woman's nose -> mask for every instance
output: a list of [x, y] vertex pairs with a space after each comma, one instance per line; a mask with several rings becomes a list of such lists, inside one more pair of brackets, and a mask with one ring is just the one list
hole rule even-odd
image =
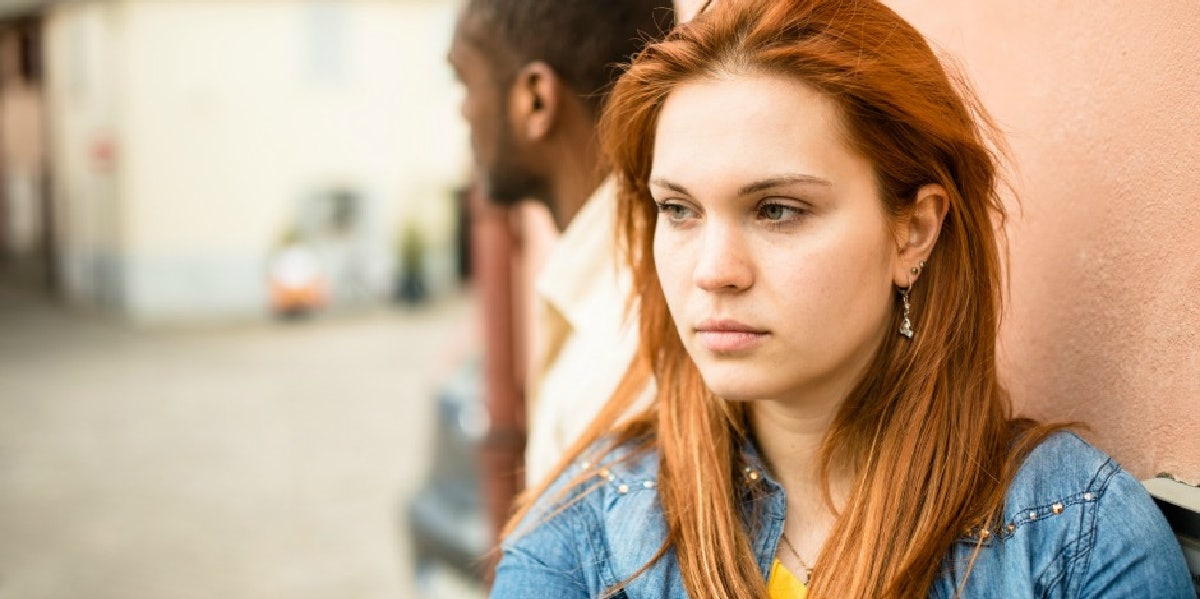
[[753, 266], [744, 236], [737, 227], [710, 222], [705, 228], [698, 247], [699, 254], [694, 271], [694, 279], [697, 286], [705, 291], [721, 293], [736, 292], [748, 289], [753, 283]]

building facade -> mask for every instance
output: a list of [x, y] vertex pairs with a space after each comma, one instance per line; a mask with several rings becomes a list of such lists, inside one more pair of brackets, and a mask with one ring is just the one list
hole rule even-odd
[[[444, 60], [455, 4], [437, 0], [240, 0], [234, 3], [199, 0], [72, 0], [0, 4], [9, 22], [36, 29], [43, 58], [38, 92], [45, 168], [46, 222], [30, 226], [26, 200], [9, 201], [7, 248], [36, 244], [29, 229], [45, 230], [58, 295], [71, 303], [97, 306], [142, 322], [256, 317], [267, 310], [268, 264], [286, 239], [302, 238], [320, 258], [335, 305], [357, 305], [390, 295], [406, 231], [420, 231], [426, 269], [434, 290], [450, 285], [455, 270], [453, 189], [463, 181], [468, 165], [464, 129], [457, 115], [456, 88]], [[6, 180], [12, 189], [29, 188], [26, 162], [5, 158]], [[18, 131], [5, 127], [6, 141]]]

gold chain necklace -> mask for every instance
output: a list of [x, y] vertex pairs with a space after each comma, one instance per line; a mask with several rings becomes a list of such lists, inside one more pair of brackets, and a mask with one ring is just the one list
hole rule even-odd
[[811, 578], [813, 569], [809, 566], [805, 560], [801, 558], [798, 552], [789, 540], [785, 533], [781, 533], [781, 537], [786, 547], [801, 566], [803, 569], [803, 578], [800, 582], [806, 586], [807, 586]]

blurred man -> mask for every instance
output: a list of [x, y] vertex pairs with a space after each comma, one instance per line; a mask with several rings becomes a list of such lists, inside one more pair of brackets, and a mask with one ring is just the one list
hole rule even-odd
[[629, 288], [628, 274], [614, 253], [615, 190], [596, 139], [596, 122], [608, 90], [621, 72], [617, 65], [628, 62], [646, 43], [668, 31], [673, 21], [672, 0], [465, 0], [448, 57], [466, 91], [461, 112], [470, 125], [472, 148], [484, 191], [494, 201], [508, 206], [527, 199], [545, 204], [562, 235], [534, 284], [538, 338], [533, 340], [533, 364], [527, 391], [530, 430], [526, 460], [526, 481], [533, 483], [546, 474], [612, 393], [631, 360], [636, 344], [636, 325], [625, 320], [623, 311]]

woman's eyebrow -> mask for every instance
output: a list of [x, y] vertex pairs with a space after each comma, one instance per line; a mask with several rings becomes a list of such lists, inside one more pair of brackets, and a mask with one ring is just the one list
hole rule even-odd
[[739, 196], [748, 195], [777, 187], [794, 184], [817, 185], [824, 187], [832, 187], [832, 183], [825, 179], [811, 175], [801, 174], [791, 174], [767, 178], [747, 184], [740, 188], [738, 194]]
[[[816, 176], [803, 174], [790, 174], [770, 177], [749, 183], [741, 187], [738, 192], [739, 196], [749, 195], [778, 187], [795, 184], [814, 185], [825, 187], [832, 187], [832, 182]], [[657, 178], [650, 181], [650, 185], [661, 187], [682, 195], [692, 196], [685, 186], [662, 178]]]
[[692, 195], [683, 185], [669, 181], [669, 180], [659, 178], [650, 180], [651, 185], [665, 188], [673, 192], [688, 196]]

